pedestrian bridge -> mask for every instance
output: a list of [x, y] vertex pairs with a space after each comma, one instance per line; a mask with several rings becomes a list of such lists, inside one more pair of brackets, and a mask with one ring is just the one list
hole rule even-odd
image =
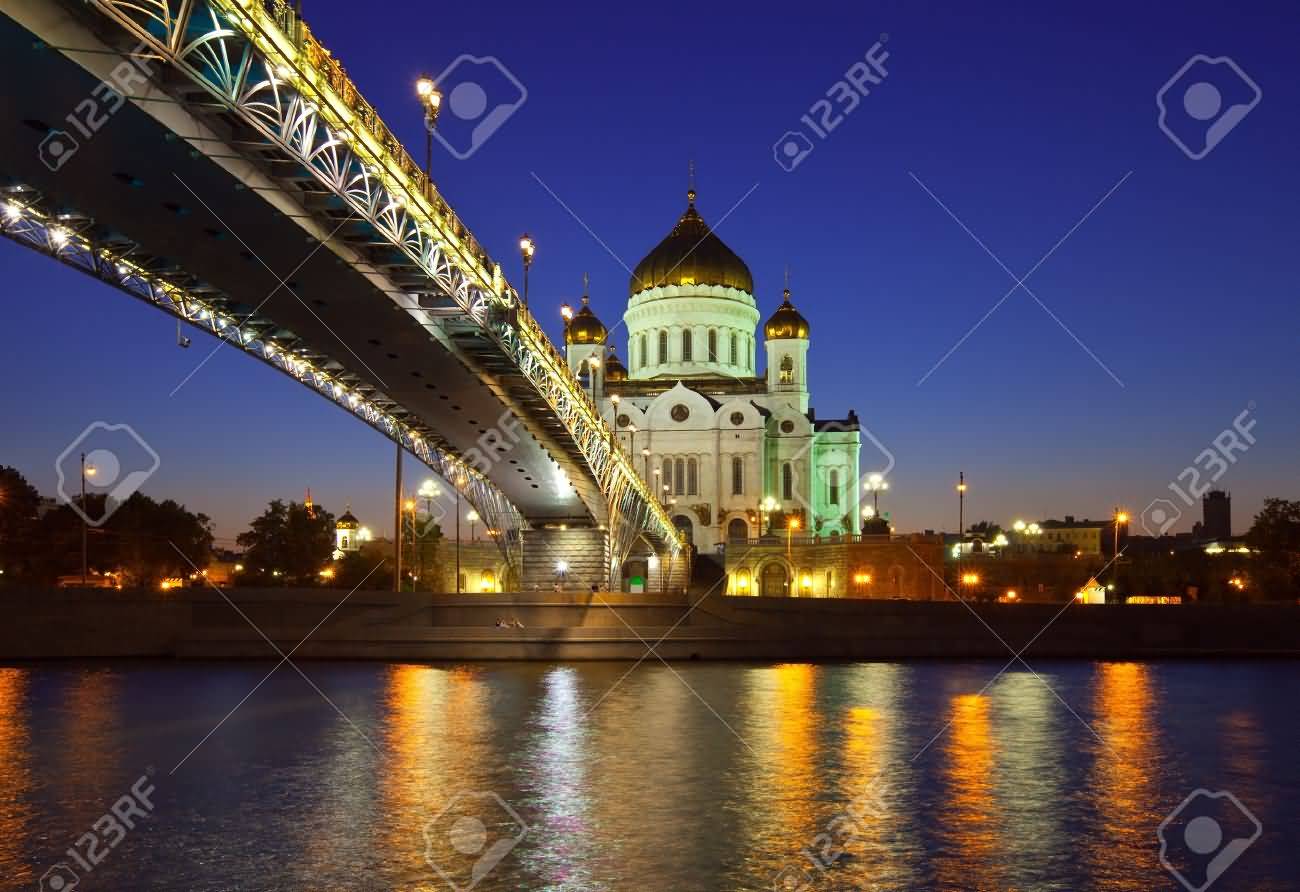
[[525, 559], [524, 538], [539, 533], [543, 546], [567, 530], [599, 530], [612, 588], [628, 555], [658, 554], [680, 569], [682, 545], [673, 525], [558, 352], [494, 262], [353, 84], [339, 63], [283, 0], [0, 0], [0, 62], [9, 85], [1, 99], [8, 134], [0, 148], [3, 235], [142, 300], [291, 377], [409, 450], [462, 494], [492, 531], [521, 584], [551, 571], [541, 557]]

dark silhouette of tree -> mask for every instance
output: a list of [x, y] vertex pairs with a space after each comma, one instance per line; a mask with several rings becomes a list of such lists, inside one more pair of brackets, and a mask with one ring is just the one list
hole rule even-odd
[[334, 516], [317, 505], [310, 513], [305, 505], [294, 502], [286, 503], [278, 499], [270, 502], [266, 511], [250, 523], [250, 529], [236, 538], [236, 543], [244, 549], [243, 562], [245, 566], [243, 584], [298, 585], [316, 584], [320, 579], [319, 574], [331, 561], [335, 543]]
[[393, 546], [389, 540], [362, 542], [359, 551], [346, 554], [337, 564], [336, 574], [333, 583], [334, 587], [343, 588], [350, 591], [358, 588], [362, 590], [391, 590], [393, 583]]
[[27, 575], [40, 501], [39, 493], [16, 469], [0, 465], [0, 568], [5, 570], [6, 575], [17, 578]]
[[986, 541], [991, 542], [1004, 531], [999, 525], [991, 521], [983, 520], [968, 526], [968, 533], [972, 535], [981, 537]]
[[[151, 587], [161, 580], [172, 577], [186, 578], [209, 564], [213, 541], [210, 519], [206, 515], [193, 513], [172, 499], [158, 502], [138, 492], [116, 507], [102, 526], [90, 528], [87, 535], [88, 567], [92, 573], [122, 572], [124, 585]], [[80, 573], [83, 518], [70, 506], [62, 505], [45, 513], [33, 530], [29, 579], [44, 584], [52, 584], [61, 576], [74, 576]], [[104, 516], [105, 495], [88, 495], [87, 512], [94, 517]]]
[[1246, 536], [1248, 543], [1259, 550], [1260, 571], [1251, 582], [1262, 590], [1258, 593], [1265, 598], [1292, 598], [1300, 588], [1300, 502], [1278, 498], [1267, 498]]

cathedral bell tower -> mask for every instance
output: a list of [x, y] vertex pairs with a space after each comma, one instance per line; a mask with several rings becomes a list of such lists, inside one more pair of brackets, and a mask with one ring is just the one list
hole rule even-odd
[[807, 355], [810, 343], [808, 322], [792, 305], [787, 272], [787, 283], [782, 304], [764, 325], [767, 366], [767, 390], [772, 395], [788, 395], [791, 405], [804, 415], [809, 409], [809, 398], [807, 374]]

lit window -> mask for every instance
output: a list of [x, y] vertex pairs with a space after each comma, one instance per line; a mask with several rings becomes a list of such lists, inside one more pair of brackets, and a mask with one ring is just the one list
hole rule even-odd
[[793, 383], [794, 377], [794, 367], [792, 358], [787, 355], [782, 358], [779, 368], [779, 383], [784, 384], [789, 384]]

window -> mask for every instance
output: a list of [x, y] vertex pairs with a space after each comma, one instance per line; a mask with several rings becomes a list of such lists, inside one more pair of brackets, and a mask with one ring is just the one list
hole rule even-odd
[[731, 490], [733, 495], [742, 495], [744, 492], [744, 462], [742, 457], [738, 456], [732, 458], [732, 485]]
[[730, 364], [734, 366], [738, 365], [738, 338], [737, 334], [733, 332], [730, 338]]
[[712, 363], [716, 363], [718, 359], [718, 350], [717, 331], [711, 328], [707, 334], [707, 349], [708, 361]]
[[784, 384], [791, 384], [794, 380], [794, 367], [792, 358], [787, 355], [782, 357], [779, 368], [779, 383]]
[[671, 492], [673, 463], [671, 459], [665, 458], [662, 465], [662, 483], [665, 492]]
[[688, 329], [682, 332], [682, 362], [688, 362], [692, 361], [692, 332]]
[[647, 336], [643, 333], [639, 339], [639, 351], [640, 367], [645, 368], [648, 363], [648, 351]]
[[698, 495], [698, 471], [697, 460], [691, 457], [687, 462], [687, 495]]
[[674, 494], [679, 495], [685, 494], [685, 486], [684, 461], [682, 458], [676, 458], [674, 464]]
[[782, 499], [788, 501], [793, 499], [793, 472], [792, 465], [788, 462], [782, 465]]
[[839, 471], [836, 469], [831, 469], [828, 477], [829, 489], [829, 504], [838, 506], [840, 503], [840, 482]]
[[662, 365], [668, 363], [668, 334], [666, 330], [660, 330], [658, 338], [658, 363]]

